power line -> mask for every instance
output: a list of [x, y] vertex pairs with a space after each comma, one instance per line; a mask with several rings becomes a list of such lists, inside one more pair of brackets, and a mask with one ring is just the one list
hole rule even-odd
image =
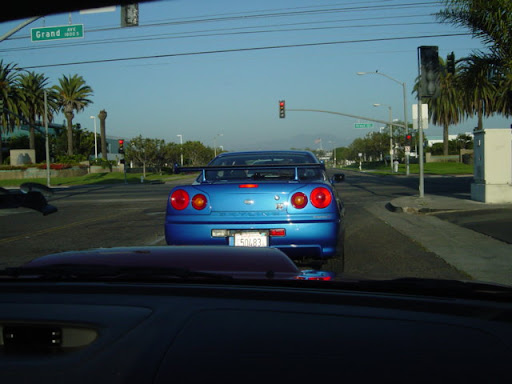
[[[234, 21], [276, 17], [288, 17], [332, 13], [364, 11], [379, 11], [395, 9], [425, 8], [425, 6], [434, 7], [442, 3], [436, 2], [405, 3], [399, 4], [393, 4], [370, 6], [347, 7], [324, 9], [315, 9], [306, 11], [280, 12], [274, 12], [273, 10], [263, 11], [254, 11], [247, 13], [229, 13], [217, 15], [208, 15], [198, 18], [184, 18], [165, 20], [145, 24], [141, 24], [136, 28], [141, 29], [141, 28], [189, 24], [219, 22]], [[88, 30], [88, 33], [101, 32], [124, 29], [120, 27], [107, 27]], [[28, 36], [10, 38], [9, 40], [24, 39], [30, 38]], [[250, 13], [260, 12], [251, 16]], [[311, 7], [298, 7], [297, 9]], [[284, 8], [287, 9], [294, 9], [296, 8]]]
[[[53, 49], [58, 49], [79, 46], [114, 44], [172, 39], [194, 38], [201, 37], [226, 36], [272, 33], [292, 32], [315, 31], [339, 29], [378, 27], [391, 27], [421, 25], [428, 25], [437, 24], [434, 22], [413, 22], [409, 23], [390, 23], [349, 25], [337, 26], [294, 28], [266, 29], [247, 31], [247, 29], [254, 29], [259, 27], [250, 27], [234, 28], [186, 32], [148, 35], [128, 38], [124, 37], [94, 40], [85, 42], [62, 43], [58, 45], [28, 46], [6, 49], [0, 49], [0, 52], [9, 52], [30, 50]], [[290, 24], [284, 24], [282, 25], [274, 25], [275, 27], [286, 26]]]
[[412, 39], [437, 38], [442, 37], [465, 36], [472, 35], [469, 33], [453, 33], [449, 34], [429, 35], [383, 38], [371, 39], [351, 40], [328, 42], [307, 43], [284, 45], [256, 47], [229, 49], [191, 52], [154, 55], [119, 58], [93, 60], [76, 62], [61, 63], [22, 67], [22, 69], [33, 69], [54, 67], [78, 65], [128, 61], [148, 59], [157, 59], [175, 57], [229, 53], [255, 51], [291, 48], [323, 46], [356, 43], [363, 43], [385, 41], [392, 41]]

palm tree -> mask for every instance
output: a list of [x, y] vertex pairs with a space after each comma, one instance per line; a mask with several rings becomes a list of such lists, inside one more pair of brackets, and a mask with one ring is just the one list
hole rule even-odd
[[45, 89], [47, 93], [48, 107], [48, 114], [50, 122], [53, 118], [53, 112], [56, 107], [54, 93], [46, 89], [48, 84], [48, 78], [41, 74], [33, 72], [27, 72], [20, 75], [18, 86], [20, 92], [21, 98], [20, 108], [23, 116], [28, 120], [29, 126], [29, 145], [30, 149], [35, 149], [35, 135], [36, 119], [44, 117], [45, 106], [44, 95]]
[[[431, 111], [431, 119], [433, 124], [443, 126], [443, 153], [446, 157], [449, 153], [449, 126], [457, 124], [463, 119], [462, 104], [462, 95], [459, 86], [457, 73], [452, 74], [446, 71], [446, 67], [442, 65], [439, 80], [439, 86], [438, 93], [429, 100], [428, 104]], [[442, 59], [441, 64], [443, 64]]]
[[475, 53], [461, 60], [460, 72], [459, 76], [460, 88], [463, 95], [463, 110], [467, 116], [477, 116], [478, 120], [478, 130], [483, 130], [483, 117], [491, 115], [497, 111], [499, 104], [498, 99], [499, 95], [497, 89], [498, 75], [496, 71], [496, 62], [494, 58], [481, 54]]
[[470, 0], [444, 0], [445, 8], [436, 14], [440, 21], [459, 27], [461, 26], [466, 28], [487, 47], [487, 51], [477, 51], [462, 61], [461, 72], [461, 90], [465, 93], [464, 108], [467, 116], [478, 116], [478, 130], [483, 128], [483, 116], [488, 116], [494, 113], [500, 113], [506, 116], [512, 115], [512, 43], [510, 36], [510, 25], [512, 25], [512, 2], [508, 0], [478, 1]]
[[3, 154], [1, 150], [2, 146], [2, 134], [13, 130], [15, 125], [19, 124], [18, 105], [19, 94], [18, 94], [16, 85], [19, 74], [16, 69], [17, 65], [12, 63], [10, 64], [4, 64], [2, 59], [0, 61], [0, 103], [3, 107], [0, 111], [0, 164], [3, 164]]
[[88, 98], [92, 96], [93, 92], [92, 88], [88, 86], [82, 76], [76, 75], [64, 76], [59, 79], [59, 84], [53, 87], [57, 94], [58, 101], [60, 108], [63, 112], [67, 121], [67, 131], [68, 153], [69, 157], [73, 155], [72, 123], [74, 116], [74, 111], [79, 112], [93, 102]]
[[495, 108], [496, 112], [506, 117], [512, 116], [512, 64], [508, 71], [503, 71], [499, 74], [496, 89], [497, 87], [498, 96], [496, 101]]
[[451, 24], [457, 27], [463, 27], [469, 29], [475, 37], [482, 41], [490, 50], [484, 55], [492, 56], [499, 61], [501, 65], [509, 68], [512, 63], [512, 42], [510, 38], [510, 25], [512, 25], [512, 2], [508, 0], [476, 1], [472, 0], [443, 0], [445, 8], [436, 14], [437, 18], [442, 22]]
[[98, 117], [100, 121], [100, 127], [101, 147], [102, 159], [107, 160], [107, 155], [106, 134], [106, 123], [107, 113], [104, 109], [99, 112]]

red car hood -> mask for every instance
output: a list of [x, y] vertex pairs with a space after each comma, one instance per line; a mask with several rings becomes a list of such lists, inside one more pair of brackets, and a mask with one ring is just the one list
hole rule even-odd
[[73, 265], [101, 265], [127, 267], [182, 268], [197, 272], [217, 273], [231, 276], [235, 278], [256, 279], [266, 279], [270, 277], [274, 279], [293, 279], [302, 274], [297, 267], [284, 253], [277, 249], [271, 248], [250, 248], [211, 246], [161, 246], [147, 247], [128, 247], [106, 248], [66, 252], [47, 255], [33, 260], [23, 266], [26, 267], [42, 267], [62, 264]]

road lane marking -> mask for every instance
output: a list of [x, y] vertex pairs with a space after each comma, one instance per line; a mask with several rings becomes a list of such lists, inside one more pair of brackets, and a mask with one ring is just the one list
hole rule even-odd
[[154, 246], [159, 243], [163, 241], [164, 241], [165, 237], [166, 236], [161, 236], [156, 239], [152, 241], [147, 243], [146, 245], [150, 246]]

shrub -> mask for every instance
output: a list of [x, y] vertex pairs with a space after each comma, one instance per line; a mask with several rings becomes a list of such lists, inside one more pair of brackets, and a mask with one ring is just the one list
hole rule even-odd
[[68, 156], [68, 155], [61, 156], [57, 156], [56, 161], [58, 162], [56, 163], [71, 164], [77, 164], [83, 161], [87, 160], [86, 156], [77, 154], [77, 155]]
[[112, 167], [112, 166], [116, 165], [116, 161], [111, 160], [107, 160], [99, 158], [94, 160], [89, 164], [93, 165], [102, 166], [102, 168], [106, 169], [107, 168], [111, 169]]
[[[57, 163], [53, 163], [51, 164], [50, 165], [50, 169], [56, 170], [60, 170], [72, 168], [72, 165], [70, 164]], [[40, 164], [36, 167], [39, 169], [47, 169], [47, 166], [45, 162], [44, 164]]]

